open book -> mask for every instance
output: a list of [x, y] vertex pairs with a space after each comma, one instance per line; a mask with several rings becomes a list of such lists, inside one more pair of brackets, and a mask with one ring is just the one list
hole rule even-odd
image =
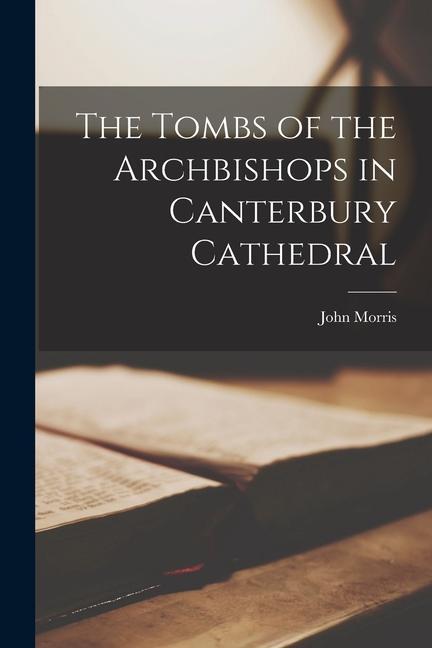
[[132, 592], [159, 585], [163, 576], [204, 568], [210, 557], [212, 528], [222, 511], [226, 515], [234, 499], [229, 488], [199, 477], [113, 452], [92, 444], [36, 430], [36, 547], [37, 569], [37, 618], [40, 623], [108, 602], [114, 597], [130, 596]]
[[[283, 396], [274, 396], [163, 373], [116, 367], [78, 367], [42, 373], [37, 378], [37, 424], [40, 429], [40, 481], [38, 489], [41, 573], [70, 570], [77, 582], [84, 575], [90, 591], [104, 587], [112, 591], [113, 580], [125, 585], [139, 575], [171, 569], [204, 559], [206, 534], [234, 505], [233, 485], [241, 492], [242, 501], [256, 524], [256, 535], [266, 544], [289, 549], [321, 532], [344, 532], [379, 519], [382, 513], [400, 514], [430, 503], [432, 488], [432, 420], [422, 418], [365, 413]], [[82, 557], [91, 561], [101, 548], [101, 560], [90, 572]], [[58, 579], [54, 578], [51, 596], [55, 598]], [[62, 567], [64, 552], [73, 557]], [[106, 551], [112, 569], [104, 576], [107, 566]], [[61, 545], [61, 552], [51, 550]]]

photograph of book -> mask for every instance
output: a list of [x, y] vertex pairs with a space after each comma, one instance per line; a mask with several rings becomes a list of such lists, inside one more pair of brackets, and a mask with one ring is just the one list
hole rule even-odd
[[[18, 441], [18, 450], [5, 453], [21, 483], [30, 474], [35, 517], [32, 554], [35, 597], [29, 620], [39, 648], [431, 648], [432, 626], [432, 226], [431, 216], [432, 6], [431, 0], [217, 0], [164, 0], [41, 0], [35, 5], [34, 137], [29, 158], [35, 162], [35, 247], [21, 253], [22, 261], [29, 259], [35, 316], [35, 391], [32, 396], [30, 463], [26, 470], [22, 435], [6, 435]], [[28, 322], [14, 310], [26, 298], [20, 289], [11, 311], [16, 322]], [[28, 582], [23, 551], [16, 564], [24, 570], [17, 583]], [[17, 326], [19, 351], [24, 340]]]
[[106, 367], [76, 367], [40, 373], [37, 378], [37, 523], [39, 619], [53, 618], [156, 585], [163, 574], [216, 561], [241, 559], [242, 550], [251, 557], [285, 553], [430, 505], [432, 480], [432, 422], [429, 418], [369, 413], [285, 396], [271, 395], [162, 372], [110, 366]]
[[37, 496], [36, 500], [37, 622], [61, 618], [79, 611], [159, 585], [162, 577], [182, 569], [197, 570], [208, 563], [212, 527], [220, 515], [228, 510], [234, 499], [229, 488], [212, 481], [105, 449], [79, 440], [71, 439], [36, 430]]

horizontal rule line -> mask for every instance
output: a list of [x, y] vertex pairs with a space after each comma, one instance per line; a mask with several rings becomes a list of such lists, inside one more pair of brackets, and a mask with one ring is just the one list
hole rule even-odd
[[350, 294], [397, 294], [398, 290], [348, 290], [347, 293]]

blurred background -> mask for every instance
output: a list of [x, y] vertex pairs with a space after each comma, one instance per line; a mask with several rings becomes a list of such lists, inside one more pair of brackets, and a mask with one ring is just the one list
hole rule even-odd
[[[401, 85], [430, 86], [432, 81], [432, 3], [428, 0], [261, 0], [129, 0], [40, 0], [37, 5], [36, 73], [38, 86], [220, 85], [315, 86], [315, 91], [304, 92], [311, 109], [321, 100], [320, 85]], [[329, 373], [341, 366], [432, 366], [432, 352], [340, 353], [328, 352], [165, 352], [156, 351], [127, 353], [119, 352], [93, 353], [44, 352], [39, 354], [38, 365], [42, 368], [85, 362], [97, 363], [116, 362], [166, 368], [190, 373], [235, 374], [292, 374], [298, 376]], [[423, 292], [430, 289], [430, 248], [432, 241], [430, 214], [426, 214], [422, 228], [416, 235], [422, 243], [413, 256], [411, 270], [403, 272], [411, 283], [429, 277]]]
[[[432, 78], [432, 46], [431, 42], [432, 6], [428, 0], [242, 0], [93, 0], [40, 0], [37, 4], [37, 77], [39, 85], [278, 85], [307, 86], [319, 84], [332, 61], [352, 36], [353, 22], [357, 25], [366, 20], [371, 30], [376, 29], [386, 55], [401, 73], [401, 78], [406, 78], [416, 85], [430, 85]], [[339, 69], [331, 82], [342, 85], [355, 85], [358, 79], [358, 63], [355, 58]], [[389, 83], [389, 75], [378, 68], [372, 77], [375, 83]]]

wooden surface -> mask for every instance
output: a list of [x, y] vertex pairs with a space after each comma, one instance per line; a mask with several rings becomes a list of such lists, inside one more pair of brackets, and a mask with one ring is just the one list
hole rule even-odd
[[[432, 511], [418, 514], [340, 541], [268, 564], [237, 572], [227, 581], [206, 586], [202, 589], [160, 596], [38, 635], [37, 648], [127, 648], [217, 648], [281, 648], [285, 646], [363, 646], [429, 646], [432, 633]], [[345, 370], [329, 381], [241, 381], [249, 387], [291, 393], [308, 398], [377, 410], [432, 415], [432, 374], [423, 372], [374, 372]]]
[[339, 372], [330, 379], [301, 380], [287, 379], [260, 380], [254, 379], [230, 380], [225, 382], [241, 386], [273, 392], [289, 394], [318, 401], [373, 411], [377, 411], [424, 416], [432, 416], [432, 371], [415, 371], [403, 370], [399, 371], [381, 370], [351, 369], [347, 368]]

